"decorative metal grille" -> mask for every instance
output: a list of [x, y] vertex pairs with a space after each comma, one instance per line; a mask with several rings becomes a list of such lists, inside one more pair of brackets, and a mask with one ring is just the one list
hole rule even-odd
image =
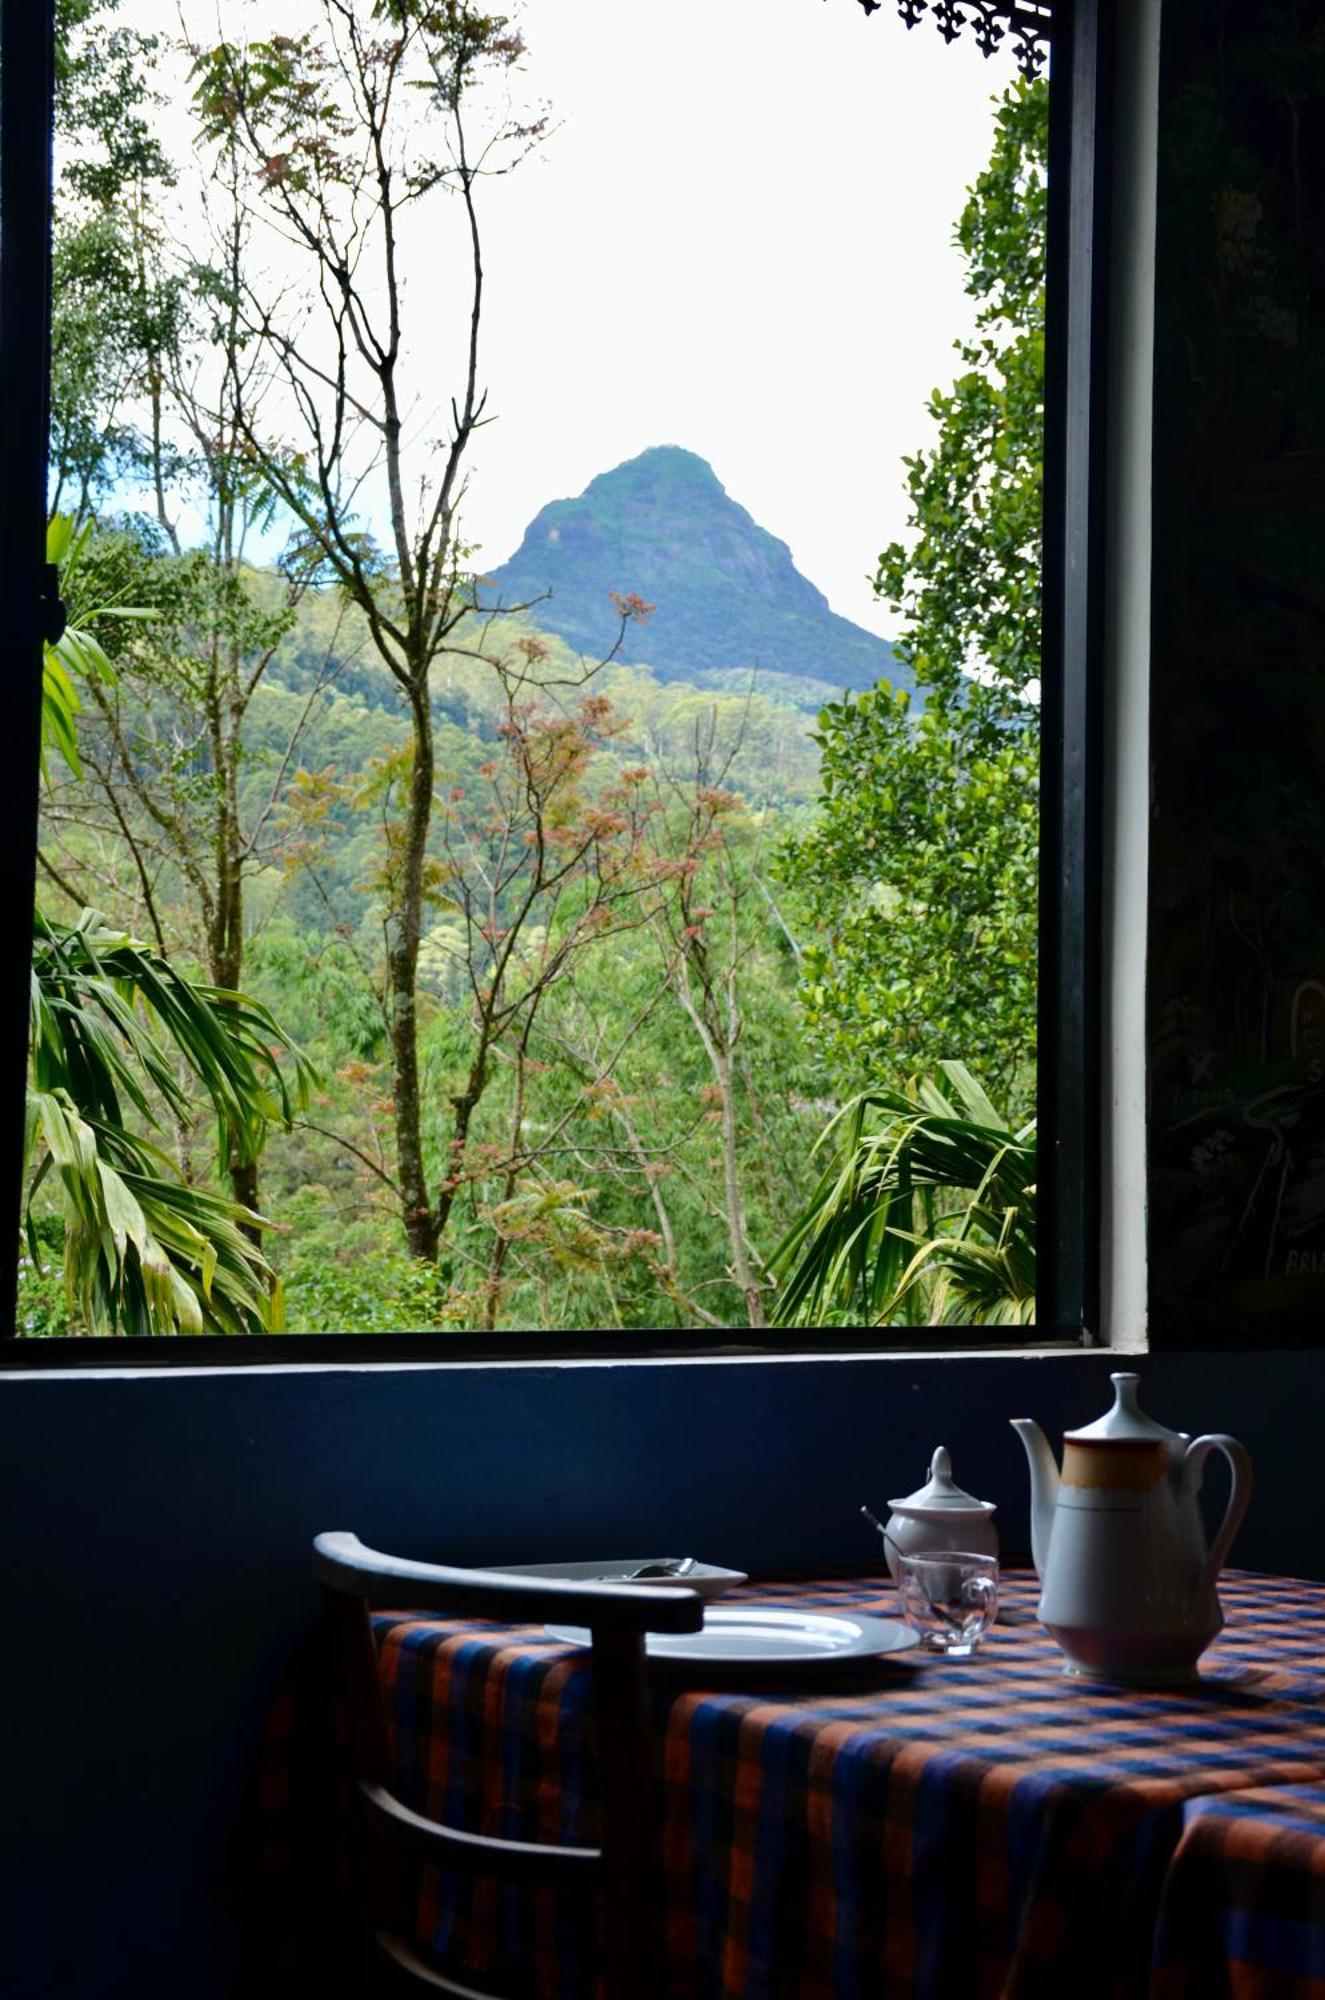
[[[981, 52], [988, 58], [1009, 38], [1022, 75], [1030, 80], [1041, 73], [1052, 32], [1052, 0], [897, 0], [898, 11], [909, 29], [928, 14], [946, 42], [951, 44], [968, 28]], [[884, 0], [859, 0], [867, 16], [879, 10]]]

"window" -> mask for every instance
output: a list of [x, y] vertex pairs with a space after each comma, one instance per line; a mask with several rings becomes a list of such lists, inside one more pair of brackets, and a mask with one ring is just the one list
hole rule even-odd
[[[360, 623], [377, 646], [377, 667], [393, 671], [406, 716], [423, 717], [410, 759], [387, 748], [351, 793], [315, 762], [259, 813], [278, 814], [291, 863], [303, 870], [301, 893], [334, 902], [346, 885], [318, 880], [317, 846], [328, 824], [351, 830], [371, 814], [380, 835], [372, 867], [386, 917], [381, 969], [386, 977], [375, 1054], [388, 1076], [394, 1119], [408, 1123], [428, 1078], [421, 1080], [414, 1005], [420, 961], [432, 949], [429, 977], [443, 993], [452, 979], [476, 999], [479, 1014], [501, 1015], [505, 994], [490, 969], [511, 934], [509, 907], [480, 908], [495, 856], [515, 845], [551, 845], [577, 857], [554, 933], [535, 899], [517, 943], [534, 970], [521, 972], [525, 992], [540, 964], [565, 965], [578, 944], [633, 921], [645, 881], [685, 884], [712, 848], [727, 767], [709, 771], [699, 738], [687, 791], [643, 805], [626, 765], [616, 775], [611, 798], [594, 797], [591, 813], [599, 816], [586, 836], [582, 798], [572, 832], [552, 780], [607, 752], [608, 721], [592, 692], [554, 727], [527, 700], [528, 686], [544, 670], [538, 635], [507, 635], [497, 709], [487, 718], [490, 755], [449, 788], [436, 781], [453, 747], [438, 744], [436, 717], [410, 693], [417, 623], [383, 590], [378, 554], [367, 546], [346, 493], [360, 474], [344, 439], [361, 413], [341, 358], [358, 344], [381, 387], [385, 343], [359, 321], [351, 272], [356, 239], [344, 239], [329, 257], [324, 244], [311, 265], [330, 298], [329, 314], [311, 347], [298, 351], [288, 323], [266, 355], [284, 363], [283, 382], [253, 369], [255, 314], [264, 311], [245, 290], [239, 208], [230, 240], [235, 262], [213, 266], [212, 318], [230, 398], [227, 427], [220, 442], [212, 422], [216, 393], [198, 397], [187, 416], [194, 462], [202, 462], [213, 483], [209, 527], [228, 569], [221, 598], [191, 599], [184, 610], [141, 604], [115, 573], [97, 577], [118, 609], [155, 609], [160, 632], [173, 616], [202, 620], [219, 648], [233, 641], [238, 620], [251, 658], [287, 638], [290, 619], [298, 612], [333, 615], [333, 592], [319, 595], [329, 578], [357, 589]], [[1095, 722], [1090, 702], [1095, 629], [1099, 291], [1090, 259], [1101, 241], [1094, 122], [1098, 24], [1091, 6], [1058, 7], [1053, 16], [1039, 1095], [1042, 1160], [1039, 1179], [1040, 1337], [1074, 1336], [1094, 1321], [1096, 1023], [1091, 1014], [1098, 915], [1094, 902]], [[367, 1350], [489, 1354], [579, 1343], [595, 1352], [640, 1352], [645, 1343], [669, 1348], [733, 1343], [803, 1346], [818, 1337], [829, 1346], [880, 1340], [842, 1328], [765, 1333], [755, 1311], [715, 1315], [690, 1298], [673, 1332], [575, 1335], [569, 1316], [555, 1335], [483, 1337], [511, 1245], [532, 1245], [573, 1270], [582, 1235], [602, 1264], [606, 1244], [619, 1238], [621, 1287], [631, 1284], [628, 1237], [650, 1237], [650, 1257], [677, 1293], [685, 1280], [669, 1267], [666, 1204], [654, 1204], [647, 1229], [598, 1229], [574, 1172], [542, 1175], [536, 1199], [518, 1175], [497, 1173], [495, 1189], [484, 1189], [489, 1224], [495, 1207], [502, 1227], [488, 1230], [471, 1306], [444, 1338], [422, 1345], [391, 1328], [389, 1347], [375, 1335]], [[214, 210], [224, 216], [227, 171], [237, 176], [245, 147], [268, 144], [260, 169], [270, 189], [286, 190], [285, 222], [298, 235], [304, 195], [324, 165], [318, 148], [335, 146], [335, 107], [323, 107], [317, 129], [299, 127], [294, 107], [331, 87], [294, 45], [269, 50], [269, 68], [262, 76], [235, 72], [231, 54], [210, 52], [199, 74], [221, 169], [213, 185]], [[151, 765], [126, 735], [113, 703], [106, 703], [101, 753], [123, 787], [137, 791], [135, 810], [154, 818], [160, 837], [116, 848], [118, 865], [137, 870], [145, 909], [151, 902], [150, 870], [159, 864], [174, 881], [187, 877], [189, 861], [161, 820], [201, 774], [204, 745], [172, 735], [170, 769]], [[492, 1076], [500, 1072], [511, 1134], [557, 1122], [557, 1106], [537, 1105], [537, 1118], [521, 1093], [546, 1066], [546, 1051], [521, 1036], [535, 1009], [511, 1005], [515, 1033], [492, 1034], [476, 1052], [471, 1040], [444, 1084], [450, 1133], [432, 1141], [467, 1161], [472, 1121]], [[440, 1177], [415, 1146], [379, 1151], [376, 1136], [359, 1128], [335, 1130], [330, 1142], [379, 1177], [403, 1218], [409, 1249], [416, 1253], [407, 1281], [435, 1269], [436, 1238], [449, 1222], [449, 1196], [467, 1185], [466, 1174]], [[6, 98], [3, 363], [11, 381], [40, 379], [29, 324], [25, 350], [8, 304], [34, 281], [21, 274], [41, 264], [45, 246], [34, 239], [30, 163], [43, 150], [39, 122], [23, 126]], [[11, 397], [15, 428], [5, 442], [5, 463], [15, 470], [5, 494], [6, 518], [28, 525], [6, 535], [4, 598], [10, 614], [11, 657], [35, 653], [35, 624], [23, 631], [13, 621], [42, 614], [33, 600], [35, 512], [45, 513], [41, 481], [30, 485], [40, 459], [41, 429], [30, 393], [26, 411]], [[738, 1036], [722, 1044], [697, 987], [703, 966], [686, 951], [687, 934], [702, 929], [709, 912], [690, 907], [681, 892], [657, 903], [657, 924], [672, 943], [678, 1020], [688, 1020], [711, 1074], [695, 1107], [720, 1132], [727, 1115]], [[269, 1058], [278, 1035], [265, 1013], [234, 1014], [227, 1021], [240, 1052], [219, 1065], [205, 1047], [184, 1067], [182, 1126], [189, 1091], [210, 1084], [214, 1095], [232, 1097], [244, 1070], [257, 1088], [266, 1086], [259, 1122], [280, 1120], [301, 1078], [288, 1052], [274, 1065]], [[909, 0], [900, 10], [909, 25], [936, 26], [948, 40], [965, 28], [983, 48], [1008, 37], [1032, 69], [1051, 23], [1047, 7], [978, 5], [964, 9]], [[246, 1235], [232, 1214], [227, 1232], [192, 1205], [166, 1202], [150, 1223], [162, 1233], [183, 1227], [210, 1228], [221, 1244], [220, 1264], [207, 1277], [238, 1326], [245, 1320]], [[426, 539], [427, 514], [402, 518], [408, 538], [425, 521], [424, 537], [397, 558], [417, 572], [436, 561], [435, 577], [416, 591], [420, 616], [461, 601], [446, 594], [464, 586], [438, 557], [449, 550], [444, 461], [431, 500], [438, 531]], [[283, 572], [283, 587], [300, 594], [266, 600], [246, 589], [245, 558], [256, 537], [260, 545], [268, 496], [274, 491], [286, 525], [306, 530]], [[301, 449], [283, 457], [268, 455], [261, 496], [244, 483], [257, 432], [252, 403], [264, 384], [264, 393], [284, 395], [306, 419]], [[649, 1132], [632, 1119], [610, 1067], [589, 1075], [599, 1115], [613, 1129], [613, 1150], [644, 1195], [650, 1183]], [[35, 714], [6, 747], [15, 764], [4, 795], [15, 820], [11, 852], [32, 855], [35, 812]], [[307, 703], [320, 687], [316, 644], [282, 689], [286, 733], [265, 746], [265, 757], [283, 779], [295, 761]], [[354, 1006], [355, 940], [335, 907], [328, 924], [323, 1003], [350, 1034]], [[212, 963], [203, 970], [218, 988], [240, 985], [224, 954], [233, 942], [236, 922], [227, 922], [225, 880], [210, 881], [202, 912], [213, 928]], [[250, 1137], [238, 1112], [230, 1119], [227, 1193], [250, 1206], [259, 1204]], [[163, 934], [127, 971], [110, 937], [75, 941], [125, 977], [160, 979], [168, 976], [171, 954]], [[742, 1222], [729, 1197], [714, 1202], [729, 1240], [727, 1288], [737, 1300], [756, 1290], [757, 1275], [741, 1270]], [[55, 1012], [83, 968], [69, 961], [65, 939], [38, 938]], [[426, 756], [432, 759], [433, 839], [421, 845], [411, 834], [411, 785]], [[5, 79], [14, 77], [16, 64], [29, 65], [48, 32], [32, 22], [5, 21]], [[80, 481], [79, 438], [65, 432], [57, 455], [56, 502]], [[25, 937], [30, 907], [30, 870], [15, 871], [10, 916]], [[517, 114], [493, 138], [520, 151], [537, 136], [535, 118]], [[222, 687], [206, 775], [213, 780], [225, 751], [226, 700]], [[469, 439], [484, 419], [477, 393], [453, 412], [457, 430]], [[222, 1346], [219, 1352], [234, 1360], [259, 1358], [269, 1352], [262, 1335]], [[616, 621], [626, 635], [646, 615], [640, 602], [622, 589]], [[105, 1358], [104, 1344], [60, 1340], [58, 1359]], [[465, 163], [436, 164], [421, 171], [450, 174], [463, 207], [469, 185]], [[150, 1358], [197, 1360], [205, 1350], [188, 1341], [167, 1354], [162, 1343], [148, 1343]], [[422, 1292], [433, 1281], [425, 1275], [415, 1307], [418, 1323], [438, 1324], [437, 1299]], [[500, 41], [465, 57], [502, 67], [515, 58]], [[18, 215], [16, 162], [27, 161], [27, 236]], [[167, 545], [176, 531], [176, 495], [160, 506], [160, 533]], [[13, 1342], [14, 1359], [29, 1363], [51, 1350], [33, 1339]], [[138, 303], [166, 322], [178, 300], [144, 295]], [[236, 756], [232, 790], [237, 797], [253, 764], [246, 746]], [[154, 1108], [171, 1111], [171, 1076], [153, 1078]], [[364, 1092], [352, 1049], [341, 1049], [348, 1090]], [[141, 1192], [147, 1169], [120, 1161], [120, 1181]], [[540, 579], [511, 576], [517, 602], [538, 595]], [[692, 476], [695, 468], [665, 456], [659, 475]], [[170, 717], [171, 690], [160, 691], [154, 713], [164, 729]], [[952, 1334], [906, 1329], [906, 1342], [927, 1338], [950, 1345]], [[303, 1359], [322, 1351], [305, 1339], [280, 1353]], [[409, 414], [387, 408], [386, 424], [404, 435]], [[563, 1018], [562, 1055], [571, 1069], [585, 1051], [568, 1048]], [[585, 636], [608, 653], [616, 645], [612, 633]], [[759, 892], [732, 873], [728, 894]], [[280, 951], [279, 926], [269, 926], [264, 949]], [[148, 1272], [140, 1288], [170, 1283], [169, 1274]], [[299, 1112], [314, 1137], [320, 1120], [305, 1104]], [[181, 1033], [206, 1036], [207, 1022], [182, 1023]], [[60, 1108], [58, 1083], [48, 1091], [57, 1128]], [[15, 1102], [24, 1080], [16, 1065], [9, 1085]], [[85, 842], [77, 857], [86, 871], [96, 859]], [[294, 133], [288, 148], [272, 141], [272, 133]], [[479, 967], [473, 940], [481, 939], [488, 958]], [[477, 821], [472, 792], [487, 788]], [[252, 672], [245, 668], [231, 688], [247, 688]], [[66, 891], [65, 919], [82, 895]], [[19, 491], [19, 468], [28, 467], [29, 490]], [[37, 93], [23, 92], [30, 122]], [[513, 777], [524, 776], [521, 796], [512, 798]], [[472, 691], [458, 684], [456, 699], [472, 700]], [[504, 1162], [520, 1150], [508, 1137]], [[714, 1006], [722, 1000], [721, 976], [715, 980]], [[175, 384], [177, 398], [187, 399], [188, 383]], [[13, 1049], [20, 1046], [15, 999]], [[459, 1283], [454, 1268], [446, 1275], [452, 1293]], [[665, 826], [670, 846], [653, 845]], [[428, 917], [428, 935], [420, 942], [421, 917]], [[574, 906], [569, 922], [563, 915], [568, 894]]]

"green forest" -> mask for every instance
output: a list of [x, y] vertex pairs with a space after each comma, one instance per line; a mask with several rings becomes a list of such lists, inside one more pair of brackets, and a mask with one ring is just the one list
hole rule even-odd
[[[667, 609], [638, 575], [606, 576], [592, 644], [556, 631], [556, 608], [477, 571], [465, 538], [465, 477], [484, 446], [484, 186], [545, 143], [536, 58], [513, 22], [454, 0], [309, 0], [306, 34], [190, 48], [194, 142], [184, 160], [162, 150], [152, 95], [161, 51], [116, 0], [61, 0], [49, 556], [60, 568], [70, 627], [47, 654], [20, 1331], [24, 1334], [699, 1329], [1032, 1318], [1034, 1305], [1034, 1053], [1045, 86], [1017, 83], [996, 104], [993, 152], [954, 229], [978, 329], [934, 364], [946, 383], [916, 415], [916, 454], [879, 475], [906, 486], [912, 532], [876, 557], [861, 521], [862, 565], [897, 618], [896, 672], [852, 691], [808, 653], [814, 606], [796, 611], [794, 658], [686, 668], [696, 603], [675, 604], [665, 660], [649, 661]], [[435, 431], [412, 420], [408, 367], [433, 330], [412, 320], [405, 245], [433, 205], [450, 217], [458, 356]], [[265, 259], [263, 228], [277, 228], [298, 283]]]

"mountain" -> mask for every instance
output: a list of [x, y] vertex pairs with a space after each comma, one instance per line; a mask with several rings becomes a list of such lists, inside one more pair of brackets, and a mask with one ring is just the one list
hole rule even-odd
[[645, 623], [628, 628], [620, 658], [649, 666], [660, 679], [712, 680], [737, 669], [807, 679], [841, 689], [863, 689], [883, 676], [910, 686], [910, 677], [885, 641], [832, 611], [822, 593], [796, 569], [788, 546], [761, 527], [725, 490], [704, 458], [677, 446], [660, 445], [596, 477], [578, 498], [552, 501], [532, 521], [515, 556], [491, 573], [490, 585], [507, 605], [542, 599], [531, 613], [536, 624], [589, 655], [599, 656], [611, 646], [619, 626], [609, 592], [637, 593], [657, 608]]

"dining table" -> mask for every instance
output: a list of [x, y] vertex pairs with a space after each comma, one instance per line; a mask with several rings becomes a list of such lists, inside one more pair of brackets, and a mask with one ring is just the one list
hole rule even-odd
[[[652, 1678], [667, 1993], [676, 2000], [1309, 2000], [1325, 2000], [1325, 1583], [1228, 1571], [1220, 1583], [1226, 1623], [1189, 1686], [1143, 1690], [1071, 1673], [1036, 1615], [1038, 1584], [1030, 1571], [1004, 1570], [998, 1618], [968, 1659], [917, 1652], [715, 1684], [693, 1669]], [[587, 1653], [545, 1631], [444, 1622], [403, 1609], [374, 1613], [398, 1796], [427, 1815], [500, 1837], [592, 1842], [596, 1778]], [[444, 1963], [491, 1979], [517, 1970], [542, 2000], [580, 2000], [593, 1989], [592, 1913], [550, 1893], [524, 1898], [428, 1870], [418, 1880], [415, 1939]], [[897, 1594], [887, 1574], [754, 1579], [724, 1601], [900, 1617]]]

